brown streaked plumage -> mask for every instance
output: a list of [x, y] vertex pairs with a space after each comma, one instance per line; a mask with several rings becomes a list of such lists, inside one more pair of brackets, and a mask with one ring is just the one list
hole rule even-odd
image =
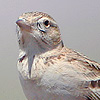
[[100, 100], [100, 64], [96, 62], [91, 60], [85, 56], [77, 52], [65, 47], [62, 42], [59, 28], [55, 20], [47, 14], [46, 13], [38, 12], [31, 12], [29, 13], [25, 13], [21, 15], [17, 21], [18, 29], [19, 48], [20, 49], [19, 56], [18, 67], [19, 75], [24, 92], [28, 100]]

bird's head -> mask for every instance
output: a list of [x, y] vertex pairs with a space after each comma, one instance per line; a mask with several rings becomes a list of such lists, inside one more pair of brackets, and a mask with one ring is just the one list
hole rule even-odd
[[17, 32], [18, 36], [19, 44], [20, 49], [23, 50], [28, 53], [29, 52], [31, 51], [35, 53], [41, 53], [46, 51], [49, 50], [56, 48], [62, 41], [61, 40], [60, 31], [58, 26], [55, 20], [47, 14], [46, 13], [38, 12], [28, 12], [30, 13], [25, 13], [20, 16], [16, 22], [17, 26]]

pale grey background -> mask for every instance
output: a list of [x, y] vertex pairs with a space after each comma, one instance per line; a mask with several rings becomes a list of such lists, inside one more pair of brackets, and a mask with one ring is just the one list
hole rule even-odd
[[80, 52], [99, 62], [100, 62], [100, 0], [0, 0], [0, 100], [26, 100], [21, 88], [19, 81], [18, 76], [16, 65], [16, 63], [18, 55], [18, 47], [16, 35], [16, 26], [15, 22], [16, 22], [18, 16], [25, 12], [34, 11], [41, 11], [46, 12], [52, 16], [58, 23], [61, 30], [63, 40], [66, 45], [67, 46]]

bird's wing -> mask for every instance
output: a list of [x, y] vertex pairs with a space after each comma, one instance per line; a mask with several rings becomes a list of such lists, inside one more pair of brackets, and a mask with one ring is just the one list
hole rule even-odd
[[80, 62], [84, 69], [85, 68], [88, 70], [84, 73], [85, 75], [84, 76], [86, 77], [88, 82], [89, 82], [88, 88], [90, 89], [90, 93], [88, 94], [89, 98], [93, 99], [94, 100], [100, 100], [100, 64], [99, 64], [96, 62], [92, 61], [88, 59], [84, 59], [86, 60], [78, 60], [78, 62]]
[[[62, 50], [58, 52], [59, 51], [54, 52], [52, 51], [48, 53], [48, 55], [43, 54], [42, 57], [37, 57], [39, 58], [39, 62], [37, 64], [38, 68], [39, 68], [41, 64], [41, 66], [45, 68], [43, 69], [47, 68], [45, 72], [41, 81], [43, 82], [40, 84], [44, 84], [44, 86], [48, 87], [48, 90], [50, 87], [50, 91], [59, 92], [62, 94], [67, 94], [66, 91], [70, 94], [78, 97], [79, 96], [84, 96], [90, 100], [100, 100], [100, 64], [99, 64], [96, 62], [88, 59], [87, 57], [80, 54], [76, 52], [66, 48], [63, 48]], [[42, 62], [44, 62], [43, 65], [44, 66], [42, 66]], [[48, 69], [47, 67], [48, 65]]]
[[71, 51], [71, 52], [67, 54], [67, 60], [71, 65], [72, 63], [73, 69], [75, 69], [78, 74], [82, 75], [82, 78], [85, 78], [82, 80], [85, 80], [83, 84], [83, 87], [88, 88], [86, 89], [90, 91], [86, 93], [88, 94], [85, 94], [85, 95], [89, 100], [93, 99], [91, 100], [100, 100], [100, 64], [98, 64], [98, 63], [87, 58], [87, 57], [80, 54], [74, 51]]

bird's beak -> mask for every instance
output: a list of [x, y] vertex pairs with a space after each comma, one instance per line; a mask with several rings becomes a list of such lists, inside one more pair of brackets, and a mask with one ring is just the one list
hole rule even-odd
[[32, 32], [32, 27], [28, 24], [22, 19], [18, 19], [16, 22], [16, 23], [20, 28], [20, 29], [28, 32]]

